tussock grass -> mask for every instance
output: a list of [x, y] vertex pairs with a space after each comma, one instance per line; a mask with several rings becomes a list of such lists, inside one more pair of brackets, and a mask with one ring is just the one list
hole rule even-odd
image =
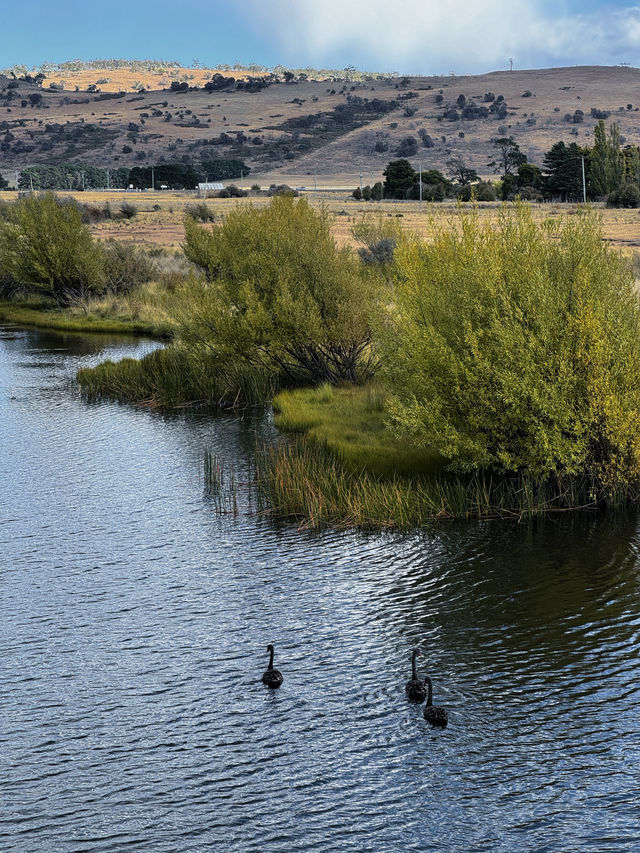
[[189, 350], [176, 346], [171, 346], [150, 353], [140, 360], [127, 358], [118, 362], [106, 361], [94, 368], [81, 369], [76, 376], [83, 392], [91, 399], [110, 397], [125, 402], [144, 404], [155, 407], [212, 406], [230, 408], [261, 404], [271, 397], [275, 390], [271, 377], [265, 373], [236, 364], [219, 365], [206, 352]]
[[282, 392], [274, 399], [275, 425], [284, 432], [303, 434], [309, 443], [328, 447], [347, 469], [356, 472], [364, 469], [374, 476], [389, 476], [395, 474], [433, 474], [442, 468], [443, 460], [437, 454], [396, 438], [387, 427], [385, 420], [385, 404], [387, 393], [383, 386], [374, 382], [363, 387], [353, 386], [333, 387], [327, 384], [317, 387]]

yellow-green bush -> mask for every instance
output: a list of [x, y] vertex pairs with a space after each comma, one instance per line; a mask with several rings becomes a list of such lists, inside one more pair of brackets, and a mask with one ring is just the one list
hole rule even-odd
[[8, 219], [0, 222], [0, 269], [27, 289], [54, 299], [59, 307], [65, 307], [104, 287], [104, 254], [102, 248], [94, 239], [89, 230], [82, 222], [82, 214], [75, 205], [61, 202], [50, 192], [41, 196], [32, 196], [22, 199], [11, 207]]
[[235, 359], [277, 371], [289, 381], [357, 381], [371, 374], [369, 314], [373, 281], [350, 251], [337, 249], [326, 212], [312, 209], [306, 201], [284, 196], [273, 198], [269, 206], [258, 210], [249, 205], [240, 206], [226, 217], [220, 228], [204, 229], [191, 217], [186, 220], [185, 255], [205, 271], [208, 279], [192, 289], [190, 308], [185, 312], [182, 337], [187, 344], [209, 348], [224, 359]]
[[535, 224], [526, 205], [503, 209], [498, 224], [480, 223], [476, 212], [460, 212], [457, 221], [434, 227], [431, 241], [407, 240], [398, 247], [395, 299], [381, 335], [385, 379], [394, 393], [389, 410], [396, 432], [443, 454], [452, 470], [514, 472], [539, 479], [584, 475], [608, 490], [640, 478], [640, 309], [629, 264], [603, 242], [599, 219], [588, 211], [559, 224]]

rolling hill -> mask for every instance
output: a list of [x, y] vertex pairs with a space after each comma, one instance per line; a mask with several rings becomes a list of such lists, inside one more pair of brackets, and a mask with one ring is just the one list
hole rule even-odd
[[544, 152], [560, 139], [590, 145], [598, 118], [618, 122], [624, 143], [640, 143], [640, 69], [590, 66], [520, 71], [503, 71], [467, 77], [391, 77], [387, 75], [351, 75], [288, 79], [211, 69], [129, 69], [118, 66], [51, 73], [41, 80], [0, 75], [0, 172], [12, 182], [14, 172], [29, 165], [72, 161], [99, 166], [142, 166], [164, 161], [195, 163], [220, 158], [240, 158], [252, 168], [251, 181], [326, 186], [353, 186], [378, 180], [388, 161], [406, 155], [414, 164], [447, 172], [447, 160], [459, 156], [485, 177], [492, 177], [495, 154], [491, 139], [512, 135], [531, 162], [541, 164]]

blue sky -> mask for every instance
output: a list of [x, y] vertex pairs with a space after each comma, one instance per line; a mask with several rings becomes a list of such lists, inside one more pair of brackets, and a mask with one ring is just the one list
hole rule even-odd
[[370, 70], [433, 74], [476, 73], [507, 68], [512, 57], [516, 68], [596, 64], [640, 63], [640, 6], [605, 0], [550, 2], [543, 0], [329, 0], [157, 0], [115, 0], [98, 4], [68, 0], [58, 3], [31, 0], [27, 5], [3, 2], [0, 68], [22, 63], [31, 67], [46, 61], [59, 62], [69, 59], [124, 58], [149, 58], [176, 59], [189, 66], [195, 59], [212, 66], [221, 62], [344, 68], [347, 64]]

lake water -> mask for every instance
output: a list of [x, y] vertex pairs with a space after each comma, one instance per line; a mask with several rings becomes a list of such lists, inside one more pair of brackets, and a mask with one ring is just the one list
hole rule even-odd
[[[568, 518], [532, 525], [509, 523], [446, 524], [410, 535], [301, 531], [263, 519], [245, 497], [253, 450], [273, 433], [269, 418], [156, 413], [110, 402], [85, 403], [73, 383], [78, 367], [129, 354], [141, 355], [150, 343], [19, 330], [0, 328], [0, 637], [0, 850], [5, 851], [302, 851], [640, 851], [640, 530], [637, 518]], [[418, 668], [434, 680], [435, 702], [449, 709], [449, 727], [433, 730], [403, 696], [414, 646], [424, 651]], [[242, 491], [238, 515], [220, 514], [202, 479], [206, 450], [233, 466]], [[271, 641], [285, 680], [274, 693], [260, 683]]]

